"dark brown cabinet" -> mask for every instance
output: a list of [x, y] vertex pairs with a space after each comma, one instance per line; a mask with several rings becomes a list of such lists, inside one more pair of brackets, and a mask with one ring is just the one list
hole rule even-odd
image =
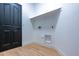
[[21, 17], [22, 13], [21, 15], [22, 9], [21, 5], [20, 5], [16, 3], [0, 3], [0, 51], [2, 51], [13, 48], [17, 47], [22, 45], [22, 15]]

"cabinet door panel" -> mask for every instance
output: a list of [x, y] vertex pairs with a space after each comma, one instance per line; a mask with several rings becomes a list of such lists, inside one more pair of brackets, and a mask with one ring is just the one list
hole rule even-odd
[[19, 17], [17, 16], [19, 16], [18, 12], [19, 14], [18, 9], [17, 7], [14, 7], [14, 11], [13, 9], [14, 15], [14, 25], [18, 25], [18, 21]]
[[20, 6], [16, 4], [17, 5], [13, 5], [13, 20], [14, 26], [17, 26], [21, 25], [21, 12], [20, 8], [22, 8]]
[[4, 24], [6, 25], [10, 25], [11, 23], [11, 8], [10, 4], [4, 4], [3, 8], [4, 6]]
[[10, 49], [8, 48], [10, 48], [12, 44], [11, 43], [11, 39], [10, 34], [11, 36], [10, 31], [11, 30], [3, 30], [1, 37], [2, 35], [1, 47], [0, 45], [1, 49], [0, 50]]
[[10, 34], [11, 36], [10, 32], [12, 31], [8, 30], [3, 30], [2, 36], [3, 38], [2, 43], [5, 44], [3, 43], [7, 43], [11, 42], [11, 39]]
[[3, 23], [3, 10], [4, 12], [3, 8], [3, 4], [1, 3], [0, 3], [0, 27]]

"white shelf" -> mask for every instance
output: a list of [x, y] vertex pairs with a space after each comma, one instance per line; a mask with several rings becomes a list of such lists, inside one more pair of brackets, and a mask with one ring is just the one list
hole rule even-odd
[[[54, 30], [56, 26], [59, 16], [61, 9], [60, 7], [59, 9], [57, 9], [53, 11], [43, 14], [33, 18], [31, 18], [31, 22], [33, 26], [33, 29], [37, 30]], [[41, 28], [40, 29], [37, 27], [41, 26]], [[53, 29], [52, 28], [53, 25]]]

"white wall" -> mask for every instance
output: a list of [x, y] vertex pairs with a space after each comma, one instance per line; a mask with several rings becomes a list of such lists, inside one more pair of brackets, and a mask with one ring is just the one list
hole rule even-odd
[[33, 33], [32, 35], [33, 31], [32, 25], [30, 19], [28, 18], [29, 14], [28, 11], [29, 9], [27, 5], [25, 4], [23, 4], [22, 7], [22, 45], [24, 45], [32, 43], [32, 37]]
[[65, 55], [78, 55], [79, 57], [79, 4], [64, 4], [62, 8], [62, 11], [60, 15], [60, 18], [59, 18], [56, 30], [56, 42], [55, 40], [56, 43], [55, 44], [57, 48], [61, 50], [64, 54]]

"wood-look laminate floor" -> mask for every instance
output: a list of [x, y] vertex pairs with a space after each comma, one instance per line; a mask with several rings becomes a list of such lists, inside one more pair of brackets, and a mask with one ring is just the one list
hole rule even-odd
[[32, 43], [34, 44], [30, 44], [22, 47], [19, 47], [12, 49], [6, 51], [0, 52], [0, 56], [60, 56], [60, 54], [54, 49], [43, 46], [36, 44]]

